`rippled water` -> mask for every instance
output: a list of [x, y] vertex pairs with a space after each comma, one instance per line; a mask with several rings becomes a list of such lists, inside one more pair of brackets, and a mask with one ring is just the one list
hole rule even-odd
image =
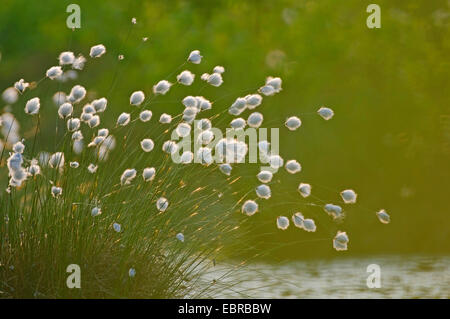
[[[257, 298], [450, 298], [450, 257], [421, 257], [399, 256], [397, 257], [380, 257], [341, 259], [326, 261], [302, 261], [273, 265], [260, 263], [238, 268], [227, 275], [231, 268], [227, 266], [216, 266], [213, 271], [203, 276], [205, 280], [216, 282], [213, 298], [240, 298], [244, 297]], [[366, 282], [369, 274], [366, 267], [371, 264], [376, 264], [380, 266], [381, 274], [381, 288], [368, 288]]]

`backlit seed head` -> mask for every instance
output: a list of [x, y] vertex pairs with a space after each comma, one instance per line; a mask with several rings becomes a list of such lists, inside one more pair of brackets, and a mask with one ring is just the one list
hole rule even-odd
[[193, 107], [197, 108], [198, 104], [198, 99], [192, 96], [186, 96], [182, 101], [183, 105], [186, 107]]
[[152, 181], [155, 177], [156, 171], [154, 167], [149, 167], [151, 168], [144, 168], [142, 176], [143, 176], [144, 181], [149, 182], [147, 181]]
[[275, 94], [276, 92], [272, 86], [266, 85], [260, 88], [259, 88], [258, 92], [266, 96], [271, 96]]
[[176, 240], [177, 238], [180, 242], [184, 242], [185, 238], [183, 234], [182, 233], [178, 233], [176, 236]]
[[130, 278], [134, 278], [136, 274], [136, 270], [134, 268], [130, 268], [128, 272], [128, 274]]
[[198, 109], [195, 107], [186, 107], [183, 112], [183, 119], [185, 122], [192, 123], [194, 120], [198, 112]]
[[172, 116], [168, 114], [164, 113], [160, 116], [159, 122], [163, 124], [167, 124], [171, 123], [172, 119]]
[[68, 51], [60, 53], [58, 60], [59, 58], [59, 64], [62, 65], [69, 65], [73, 63], [75, 59], [75, 56], [73, 52]]
[[67, 98], [65, 93], [61, 91], [54, 93], [52, 100], [53, 99], [54, 104], [59, 107], [62, 104], [66, 101], [66, 97]]
[[250, 114], [247, 120], [248, 125], [253, 128], [257, 128], [262, 124], [263, 120], [263, 116], [262, 114], [258, 112], [255, 112]]
[[144, 152], [148, 152], [152, 151], [154, 147], [154, 143], [153, 140], [149, 139], [143, 139], [140, 143], [142, 148]]
[[98, 166], [91, 163], [88, 167], [89, 168], [87, 168], [90, 173], [93, 174], [97, 171], [98, 167]]
[[277, 227], [282, 230], [286, 230], [289, 226], [289, 219], [287, 217], [283, 216], [279, 216], [277, 219]]
[[196, 64], [200, 64], [202, 57], [199, 50], [195, 50], [191, 52], [190, 53], [188, 59], [189, 62]]
[[177, 125], [176, 132], [179, 137], [185, 137], [189, 135], [191, 131], [191, 126], [189, 124], [185, 123], [181, 123]]
[[85, 104], [83, 107], [83, 113], [95, 114], [96, 112], [96, 111], [95, 107], [91, 104]]
[[158, 211], [163, 212], [167, 209], [169, 205], [169, 201], [164, 197], [161, 197], [157, 200], [156, 204], [156, 208], [157, 206]]
[[223, 173], [228, 176], [231, 174], [232, 168], [230, 164], [226, 163], [222, 164], [219, 165], [219, 170]]
[[15, 82], [14, 86], [16, 90], [20, 93], [22, 93], [29, 87], [29, 83], [25, 82], [24, 79], [20, 79], [19, 81]]
[[269, 162], [270, 166], [274, 169], [277, 169], [283, 166], [284, 162], [283, 158], [279, 155], [273, 155], [269, 156]]
[[51, 193], [54, 198], [56, 198], [62, 195], [62, 188], [60, 187], [52, 186], [51, 189]]
[[6, 89], [5, 89], [2, 94], [2, 98], [6, 104], [13, 104], [18, 101], [19, 95], [17, 91], [14, 87], [10, 87]]
[[117, 233], [121, 232], [121, 225], [117, 223], [113, 223], [113, 227], [114, 231], [119, 232]]
[[271, 197], [271, 191], [270, 187], [264, 184], [263, 184], [256, 187], [256, 193], [259, 198], [268, 199]]
[[320, 107], [318, 111], [317, 112], [323, 119], [327, 120], [331, 119], [334, 115], [334, 111], [332, 109], [325, 107]]
[[94, 117], [93, 115], [89, 121], [88, 120], [88, 125], [90, 128], [94, 128], [98, 126], [99, 124], [100, 126], [100, 117], [98, 115], [94, 115]]
[[347, 232], [344, 232], [338, 231], [336, 235], [333, 240], [333, 247], [338, 251], [342, 251], [347, 250], [347, 245], [349, 241], [349, 239], [346, 233]]
[[203, 111], [206, 110], [208, 110], [212, 108], [212, 103], [210, 101], [205, 98], [201, 96], [198, 96], [196, 97], [197, 101], [197, 108]]
[[26, 105], [25, 106], [25, 113], [32, 115], [38, 114], [40, 109], [40, 98], [39, 100], [38, 96], [27, 101]]
[[189, 86], [193, 83], [195, 76], [196, 75], [187, 70], [184, 70], [186, 71], [182, 71], [178, 76], [177, 74], [177, 82], [183, 85]]
[[383, 209], [379, 210], [381, 211], [376, 212], [376, 214], [378, 218], [381, 223], [386, 224], [390, 223], [390, 217], [388, 213]]
[[78, 168], [79, 167], [79, 163], [75, 161], [71, 162], [69, 163], [71, 164], [69, 164], [71, 168]]
[[196, 127], [200, 130], [207, 130], [212, 128], [212, 124], [210, 120], [205, 118], [203, 119], [199, 119], [201, 120], [196, 121]]
[[236, 129], [244, 129], [246, 125], [246, 121], [242, 118], [234, 118], [230, 123], [231, 128]]
[[225, 68], [222, 66], [215, 66], [213, 70], [214, 73], [219, 73], [221, 74], [225, 72]]
[[286, 120], [285, 125], [289, 130], [293, 131], [298, 129], [301, 125], [301, 121], [298, 117], [294, 116], [293, 116], [291, 117], [290, 117]]
[[208, 78], [210, 74], [207, 73], [203, 73], [201, 76], [201, 80], [206, 81], [207, 81]]
[[79, 130], [72, 133], [72, 140], [77, 141], [82, 140], [83, 138], [82, 132]]
[[93, 117], [93, 113], [88, 113], [82, 112], [82, 114], [80, 116], [80, 120], [86, 123], [88, 123], [89, 120]]
[[260, 152], [267, 154], [269, 154], [270, 150], [270, 144], [267, 140], [263, 140], [258, 142], [258, 148]]
[[34, 176], [39, 175], [41, 171], [40, 167], [37, 163], [37, 160], [32, 160], [32, 162], [28, 169], [28, 173], [32, 176]]
[[207, 145], [211, 143], [214, 138], [214, 133], [210, 130], [204, 130], [206, 131], [202, 131], [198, 136], [198, 142], [203, 145]]
[[290, 160], [286, 162], [285, 168], [288, 173], [293, 174], [297, 173], [301, 171], [301, 167], [300, 163], [299, 163], [295, 160]]
[[213, 86], [218, 87], [223, 83], [222, 75], [219, 73], [214, 73], [210, 75], [209, 75], [207, 80], [207, 84], [208, 83]]
[[258, 205], [255, 201], [251, 200], [248, 200], [243, 204], [242, 209], [242, 213], [246, 214], [247, 216], [251, 216], [255, 214], [258, 210]]
[[73, 109], [73, 107], [71, 103], [66, 103], [68, 102], [61, 104], [58, 110], [58, 113], [59, 117], [64, 119], [65, 118], [72, 115]]
[[48, 163], [52, 168], [62, 168], [64, 165], [65, 160], [64, 157], [64, 153], [60, 152], [56, 152], [50, 156]]
[[136, 106], [140, 105], [145, 99], [145, 95], [143, 91], [136, 91], [132, 93], [130, 97], [130, 104]]
[[343, 213], [342, 207], [332, 204], [326, 204], [324, 207], [325, 212], [326, 212], [335, 219], [338, 219], [343, 218], [344, 214]]
[[258, 94], [250, 94], [252, 95], [247, 95], [245, 98], [247, 108], [249, 109], [253, 109], [260, 105], [262, 102], [262, 96]]
[[100, 137], [104, 137], [106, 138], [109, 134], [109, 130], [107, 128], [103, 128], [98, 130], [98, 134], [96, 134]]
[[165, 80], [162, 80], [157, 83], [157, 84], [153, 86], [153, 90], [154, 94], [160, 94], [165, 95], [169, 90], [172, 84], [169, 82]]
[[94, 207], [93, 209], [92, 207], [91, 214], [94, 217], [102, 214], [102, 211], [100, 207]]
[[197, 150], [196, 155], [197, 162], [202, 163], [200, 164], [208, 166], [213, 163], [214, 160], [212, 154], [212, 150], [209, 148], [205, 147], [201, 147]]
[[13, 150], [15, 153], [19, 153], [22, 154], [24, 152], [25, 146], [21, 141], [16, 142], [13, 146]]
[[281, 78], [277, 77], [268, 77], [266, 80], [266, 86], [270, 86], [274, 88], [275, 93], [278, 93], [283, 89], [281, 88], [282, 82]]
[[351, 189], [349, 189], [342, 191], [340, 194], [345, 204], [351, 204], [356, 203], [357, 197], [357, 195], [355, 191]]
[[136, 173], [137, 173], [135, 169], [126, 169], [121, 176], [120, 181], [121, 181], [121, 185], [126, 185], [130, 184], [132, 180], [136, 177]]
[[125, 112], [120, 114], [117, 120], [117, 125], [122, 126], [126, 126], [130, 121], [130, 114]]
[[293, 214], [292, 219], [293, 222], [296, 227], [304, 229], [303, 228], [303, 223], [305, 219], [304, 218], [303, 214], [299, 212]]
[[93, 108], [94, 108], [95, 112], [100, 113], [105, 111], [107, 106], [107, 99], [103, 97], [103, 98], [93, 100], [91, 103]]
[[298, 191], [300, 192], [301, 196], [305, 198], [311, 195], [311, 185], [306, 183], [300, 183], [298, 187]]
[[150, 120], [152, 116], [152, 112], [149, 110], [145, 110], [140, 113], [139, 117], [142, 122], [146, 122]]
[[272, 179], [273, 175], [272, 172], [264, 170], [260, 172], [257, 175], [258, 180], [263, 183], [269, 183]]
[[49, 79], [53, 80], [61, 76], [62, 76], [63, 72], [60, 66], [53, 66], [46, 71], [46, 75]]
[[69, 97], [67, 98], [69, 102], [73, 103], [77, 103], [81, 101], [86, 95], [86, 90], [83, 86], [77, 85], [75, 85], [71, 90]]
[[79, 70], [82, 70], [86, 61], [86, 59], [83, 55], [79, 55], [73, 62], [72, 64], [72, 68]]
[[163, 143], [162, 149], [165, 153], [172, 154], [173, 154], [178, 151], [178, 146], [175, 141], [168, 140]]
[[190, 151], [187, 151], [183, 152], [180, 158], [180, 162], [183, 164], [187, 164], [192, 163], [194, 156], [192, 152]]
[[91, 47], [90, 52], [90, 57], [92, 58], [96, 58], [100, 57], [104, 54], [106, 53], [106, 49], [104, 45], [100, 44], [98, 45], [94, 45], [96, 46]]
[[303, 222], [303, 229], [308, 232], [314, 232], [316, 231], [316, 227], [315, 223], [313, 219], [305, 219]]
[[[80, 119], [76, 118], [70, 118], [67, 122], [67, 129], [71, 132], [73, 132], [79, 130], [80, 126]], [[82, 138], [76, 138], [78, 139], [74, 139], [75, 140], [79, 140]], [[73, 138], [73, 136], [71, 137]], [[81, 132], [80, 133], [81, 135]]]

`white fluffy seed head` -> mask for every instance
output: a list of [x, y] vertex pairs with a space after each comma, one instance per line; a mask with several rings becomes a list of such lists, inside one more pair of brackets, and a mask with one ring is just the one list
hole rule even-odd
[[142, 148], [144, 152], [148, 152], [152, 151], [154, 147], [154, 143], [153, 140], [149, 139], [143, 139], [140, 143]]
[[282, 82], [281, 78], [277, 77], [268, 77], [266, 80], [266, 86], [270, 86], [274, 89], [275, 93], [278, 93], [283, 89], [281, 88]]
[[156, 206], [158, 210], [158, 211], [162, 212], [166, 211], [169, 205], [169, 201], [164, 197], [160, 197], [156, 202]]
[[183, 85], [189, 86], [193, 83], [195, 76], [196, 75], [187, 70], [184, 70], [186, 71], [182, 71], [178, 76], [177, 74], [177, 82]]
[[257, 176], [258, 180], [263, 183], [269, 183], [272, 179], [273, 175], [272, 172], [265, 170], [262, 171], [257, 174]]
[[154, 94], [158, 94], [165, 95], [169, 90], [172, 84], [166, 80], [162, 80], [153, 86], [153, 90]]
[[315, 223], [313, 219], [305, 219], [303, 222], [303, 229], [308, 232], [314, 232], [316, 231], [316, 227]]
[[182, 101], [183, 105], [186, 107], [193, 107], [197, 108], [198, 104], [198, 99], [192, 96], [186, 96]]
[[147, 181], [152, 181], [155, 177], [156, 171], [154, 167], [149, 167], [151, 168], [144, 168], [142, 176], [143, 176], [144, 181], [149, 182]]
[[257, 128], [262, 124], [263, 120], [263, 116], [262, 114], [258, 112], [255, 112], [250, 114], [247, 120], [247, 124], [251, 127], [253, 128]]
[[13, 104], [18, 101], [19, 95], [17, 91], [14, 87], [10, 87], [6, 89], [5, 89], [2, 94], [2, 98], [6, 104]]
[[[80, 127], [80, 119], [76, 118], [70, 118], [67, 122], [67, 128], [70, 132], [74, 132], [78, 130]], [[75, 140], [80, 140], [80, 138], [78, 138]], [[81, 132], [80, 133], [81, 135]], [[72, 137], [73, 139], [73, 136]]]
[[130, 184], [132, 180], [136, 177], [136, 173], [137, 173], [135, 169], [126, 169], [121, 176], [120, 181], [121, 181], [121, 185], [126, 185]]
[[326, 204], [324, 207], [324, 211], [334, 218], [335, 219], [340, 219], [344, 217], [343, 211], [341, 207], [337, 205], [331, 204]]
[[64, 157], [64, 153], [60, 152], [56, 152], [50, 156], [48, 163], [52, 168], [62, 168], [64, 165], [65, 160]]
[[173, 154], [178, 151], [178, 146], [175, 141], [168, 140], [163, 143], [162, 149], [165, 153], [169, 154]]
[[202, 131], [198, 136], [198, 142], [203, 145], [207, 145], [212, 142], [213, 138], [214, 140], [214, 135], [213, 131], [209, 130], [204, 130], [206, 131]]
[[73, 109], [73, 107], [71, 103], [66, 103], [68, 102], [61, 104], [58, 110], [58, 113], [59, 117], [64, 119], [65, 118], [72, 115]]
[[207, 81], [208, 78], [210, 74], [207, 73], [203, 73], [201, 76], [201, 80], [206, 81]]
[[269, 164], [273, 169], [277, 169], [283, 166], [284, 162], [283, 158], [279, 155], [272, 155], [270, 156], [269, 157]]
[[98, 115], [94, 115], [94, 117], [93, 115], [89, 121], [88, 120], [88, 125], [90, 128], [94, 128], [98, 126], [100, 123], [100, 117]]
[[180, 242], [184, 242], [185, 240], [185, 238], [183, 234], [182, 233], [178, 233], [177, 235], [176, 233], [176, 240], [177, 238]]
[[271, 197], [271, 190], [269, 186], [264, 184], [263, 184], [256, 187], [256, 193], [259, 198], [268, 199]]
[[78, 168], [79, 167], [79, 163], [76, 161], [72, 161], [74, 162], [70, 162], [69, 164], [71, 168]]
[[106, 138], [109, 134], [109, 130], [107, 128], [103, 128], [98, 130], [98, 134], [96, 134], [100, 137], [102, 137]]
[[83, 86], [77, 85], [75, 85], [71, 90], [69, 97], [67, 98], [69, 102], [76, 103], [80, 102], [86, 95], [86, 90]]
[[294, 116], [293, 116], [291, 117], [290, 117], [286, 120], [285, 125], [289, 130], [293, 131], [298, 129], [301, 125], [301, 121], [298, 117]]
[[197, 108], [203, 111], [206, 110], [208, 110], [212, 108], [212, 103], [208, 100], [202, 96], [198, 96], [196, 97], [197, 101]]
[[135, 106], [139, 106], [145, 99], [145, 95], [143, 91], [136, 91], [132, 93], [130, 97], [130, 104]]
[[53, 99], [54, 104], [59, 107], [59, 106], [65, 102], [67, 97], [65, 93], [61, 91], [54, 93], [52, 100]]
[[192, 63], [196, 64], [200, 64], [202, 57], [199, 50], [195, 50], [191, 52], [190, 52], [189, 56], [187, 60]]
[[27, 101], [26, 105], [25, 106], [25, 113], [32, 115], [38, 114], [40, 109], [40, 98], [39, 100], [38, 96]]
[[90, 173], [93, 174], [97, 171], [98, 167], [98, 166], [93, 164], [92, 162], [91, 164], [89, 164], [88, 168], [87, 168]]
[[130, 121], [130, 114], [125, 112], [120, 114], [117, 120], [117, 125], [122, 126], [126, 126]]
[[300, 163], [299, 163], [295, 160], [290, 160], [286, 162], [285, 168], [287, 172], [291, 174], [295, 174], [301, 171], [301, 167]]
[[228, 176], [231, 174], [232, 168], [230, 164], [226, 163], [222, 164], [219, 165], [219, 170], [224, 174]]
[[251, 216], [255, 214], [258, 210], [258, 205], [255, 201], [251, 200], [248, 200], [243, 204], [242, 209], [242, 213], [246, 214], [247, 216]]
[[192, 152], [190, 151], [187, 151], [183, 152], [180, 158], [180, 162], [184, 164], [187, 164], [192, 163], [194, 156]]
[[100, 57], [104, 54], [106, 53], [106, 49], [104, 45], [100, 44], [98, 45], [92, 46], [90, 50], [90, 57], [92, 58], [96, 58]]
[[347, 245], [349, 241], [348, 235], [344, 232], [338, 231], [336, 235], [333, 240], [333, 247], [338, 251], [348, 250], [347, 249]]
[[246, 98], [245, 98], [240, 97], [236, 99], [231, 106], [231, 108], [234, 108], [240, 111], [244, 111], [245, 110], [247, 106], [247, 102]]
[[343, 190], [340, 194], [345, 204], [352, 204], [356, 203], [357, 197], [357, 195], [355, 191], [351, 189], [345, 189], [347, 190]]
[[323, 119], [327, 120], [331, 119], [334, 115], [334, 111], [332, 109], [325, 107], [320, 107], [317, 112]]
[[13, 150], [15, 153], [19, 153], [22, 154], [25, 148], [25, 145], [20, 141], [16, 142], [13, 146]]
[[209, 75], [207, 80], [207, 84], [208, 83], [213, 86], [218, 87], [223, 83], [222, 75], [219, 73], [214, 73], [210, 75]]
[[266, 85], [260, 88], [259, 88], [258, 92], [266, 96], [271, 96], [275, 94], [276, 92], [272, 86]]
[[306, 183], [300, 183], [298, 187], [298, 191], [300, 192], [301, 196], [305, 198], [311, 195], [311, 185]]
[[246, 121], [242, 118], [234, 118], [230, 123], [231, 128], [236, 129], [244, 129], [246, 125]]
[[202, 130], [207, 130], [212, 128], [212, 124], [210, 120], [205, 118], [203, 119], [199, 119], [201, 120], [196, 121], [196, 125], [197, 129]]
[[51, 188], [51, 193], [54, 198], [57, 198], [62, 195], [62, 189], [61, 187], [53, 186]]
[[172, 119], [172, 116], [168, 114], [164, 113], [160, 116], [159, 122], [163, 124], [167, 124], [171, 123]]
[[103, 97], [103, 98], [93, 100], [91, 103], [93, 108], [94, 108], [95, 112], [100, 113], [105, 111], [107, 106], [107, 99]]
[[27, 88], [29, 87], [29, 83], [25, 82], [24, 79], [20, 79], [19, 81], [15, 82], [14, 87], [19, 93], [23, 93], [26, 89]]
[[250, 94], [252, 95], [248, 95], [245, 97], [246, 103], [246, 105], [248, 109], [253, 109], [260, 105], [262, 102], [262, 96], [258, 94]]
[[121, 232], [121, 225], [117, 223], [113, 223], [113, 227], [114, 231], [119, 232]]
[[79, 55], [73, 62], [71, 67], [77, 70], [82, 70], [86, 61], [86, 59], [83, 55]]
[[189, 135], [191, 131], [191, 126], [189, 124], [185, 123], [179, 123], [176, 129], [176, 134], [180, 137], [185, 137]]
[[286, 230], [289, 226], [289, 219], [287, 217], [283, 216], [279, 216], [278, 218], [277, 216], [277, 227], [282, 230]]
[[293, 213], [292, 220], [295, 226], [299, 228], [303, 228], [304, 217], [302, 213], [298, 212], [294, 214]]
[[213, 163], [214, 160], [212, 155], [212, 151], [210, 148], [206, 147], [201, 147], [197, 150], [196, 155], [197, 162], [201, 163], [203, 165], [208, 166]]
[[78, 131], [73, 132], [72, 136], [72, 140], [77, 141], [79, 141], [83, 139], [83, 136], [81, 131], [80, 130], [76, 130]]
[[152, 117], [152, 112], [149, 110], [145, 110], [140, 113], [139, 117], [142, 122], [146, 122], [149, 121]]
[[100, 207], [94, 207], [93, 209], [92, 207], [91, 214], [94, 217], [99, 215], [102, 214], [102, 211]]
[[222, 66], [215, 66], [213, 70], [214, 73], [218, 73], [221, 74], [225, 72], [225, 68]]
[[49, 79], [53, 80], [62, 76], [63, 72], [61, 67], [59, 66], [53, 66], [46, 71], [46, 75]]
[[73, 63], [75, 59], [75, 56], [73, 52], [67, 51], [60, 53], [60, 54], [58, 58], [59, 60], [59, 64], [62, 65], [69, 65]]
[[376, 215], [381, 223], [386, 224], [390, 223], [390, 217], [388, 213], [383, 209], [379, 210], [381, 211], [376, 212]]

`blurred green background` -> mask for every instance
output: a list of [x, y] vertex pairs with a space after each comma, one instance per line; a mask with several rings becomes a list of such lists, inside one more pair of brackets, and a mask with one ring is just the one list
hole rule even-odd
[[[90, 46], [101, 43], [107, 47], [107, 55], [100, 61], [88, 62], [76, 81], [60, 84], [47, 81], [41, 91], [49, 96], [59, 89], [68, 92], [75, 83], [95, 89], [99, 96], [108, 96], [115, 116], [127, 107], [129, 94], [141, 88], [148, 93], [156, 82], [170, 75], [173, 82], [176, 68], [183, 63], [191, 50], [199, 49], [205, 58], [199, 66], [187, 65], [198, 77], [204, 72], [210, 72], [215, 65], [225, 65], [224, 84], [220, 89], [206, 88], [200, 93], [208, 98], [220, 99], [214, 106], [218, 111], [227, 108], [236, 97], [244, 95], [263, 84], [266, 76], [280, 76], [283, 80], [283, 91], [275, 97], [265, 99], [260, 110], [265, 116], [264, 127], [281, 127], [281, 155], [286, 159], [296, 158], [304, 166], [301, 174], [289, 176], [285, 171], [276, 176], [272, 199], [261, 204], [262, 210], [252, 221], [264, 235], [257, 240], [263, 248], [276, 248], [275, 253], [281, 257], [295, 258], [361, 254], [450, 254], [449, 212], [450, 170], [450, 105], [449, 101], [450, 1], [377, 1], [381, 8], [381, 29], [368, 29], [366, 8], [372, 1], [351, 0], [221, 1], [141, 1], [119, 0], [100, 1], [24, 0], [2, 0], [0, 7], [0, 89], [6, 88], [22, 77], [28, 81], [41, 79], [49, 66], [56, 65], [59, 52], [70, 50], [88, 56]], [[334, 226], [321, 209], [306, 206], [295, 190], [299, 182], [310, 182], [317, 196], [327, 202], [340, 203], [339, 190], [353, 187], [358, 193], [359, 203], [347, 209], [347, 218], [341, 225]], [[292, 227], [284, 232], [275, 230], [275, 217], [281, 215], [291, 216], [296, 210], [318, 219], [318, 233], [308, 234]], [[155, 115], [164, 112], [177, 115], [182, 109], [181, 103], [174, 101], [193, 91], [179, 88], [151, 107]], [[81, 28], [73, 32], [66, 27], [66, 6], [75, 2], [81, 6]], [[346, 230], [350, 237], [349, 252], [338, 253], [332, 249], [330, 237], [338, 230]], [[284, 119], [297, 114], [304, 122], [297, 132], [289, 132], [283, 127]], [[337, 115], [327, 123], [314, 113], [322, 105], [331, 107]], [[384, 207], [391, 215], [391, 225], [383, 225], [375, 218], [375, 211]], [[23, 103], [15, 106], [14, 112], [20, 119]], [[257, 185], [254, 177], [248, 177], [248, 185]], [[131, 28], [131, 17], [136, 17], [138, 23]], [[118, 66], [118, 54], [126, 57]], [[142, 37], [150, 37], [146, 43], [141, 42]]]

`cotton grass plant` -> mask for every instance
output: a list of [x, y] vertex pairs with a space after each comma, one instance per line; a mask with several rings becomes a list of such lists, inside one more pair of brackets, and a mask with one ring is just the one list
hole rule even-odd
[[[256, 186], [250, 188], [241, 180], [250, 178], [233, 163], [214, 163], [212, 157], [215, 150], [206, 146], [213, 140], [212, 125], [219, 124], [239, 130], [260, 127], [264, 121], [263, 113], [250, 111], [262, 106], [264, 99], [282, 92], [282, 80], [278, 77], [268, 77], [264, 85], [244, 96], [238, 96], [229, 107], [218, 109], [219, 103], [198, 95], [188, 95], [180, 100], [180, 113], [174, 115], [162, 113], [159, 118], [153, 114], [158, 97], [170, 93], [178, 87], [190, 86], [197, 81], [220, 90], [226, 73], [223, 65], [197, 76], [187, 66], [201, 64], [203, 57], [199, 50], [192, 51], [180, 67], [186, 68], [170, 78], [156, 81], [151, 90], [138, 88], [119, 102], [109, 100], [108, 96], [91, 98], [90, 91], [94, 89], [75, 83], [66, 93], [58, 87], [46, 98], [36, 93], [46, 83], [70, 81], [69, 72], [82, 71], [86, 63], [93, 63], [109, 52], [103, 44], [90, 48], [89, 59], [66, 50], [57, 57], [60, 65], [49, 67], [40, 81], [29, 83], [21, 79], [3, 93], [3, 100], [10, 105], [2, 115], [1, 169], [3, 190], [0, 196], [0, 288], [2, 297], [32, 298], [91, 297], [133, 297], [158, 298], [214, 296], [214, 290], [227, 288], [215, 280], [205, 282], [202, 278], [219, 259], [244, 256], [247, 251], [256, 252], [251, 242], [258, 236], [258, 228], [249, 220], [266, 208], [275, 207], [267, 204], [272, 196], [273, 175], [284, 168], [290, 176], [302, 171], [301, 164], [294, 159], [285, 160], [278, 154], [272, 153], [269, 141], [260, 141], [257, 147], [267, 167], [252, 176]], [[315, 232], [317, 227], [314, 219], [293, 210], [264, 223], [272, 223], [275, 231], [284, 231], [292, 225], [306, 232]], [[199, 137], [202, 147], [195, 153], [187, 151], [182, 154], [180, 163], [174, 163], [172, 157], [180, 148], [172, 139], [174, 131], [178, 137], [187, 137], [195, 128], [202, 131]], [[306, 204], [319, 207], [337, 221], [344, 217], [343, 207], [316, 199]], [[81, 267], [81, 289], [68, 289], [66, 267], [75, 263]], [[347, 250], [350, 237], [344, 232], [338, 231], [327, 239], [337, 251]], [[224, 149], [233, 148], [240, 158], [245, 158], [249, 148], [245, 142], [220, 140], [217, 144]], [[313, 199], [311, 184], [300, 182], [295, 201]], [[283, 123], [290, 132], [299, 129], [302, 122], [297, 116], [292, 116]], [[355, 204], [357, 195], [352, 189], [340, 192], [344, 204]], [[322, 106], [317, 113], [325, 120], [331, 119], [335, 112]], [[389, 223], [389, 215], [383, 210], [376, 214], [382, 223]], [[48, 152], [50, 135], [54, 141], [52, 151]], [[22, 126], [27, 133], [20, 137]], [[56, 123], [52, 129], [47, 128], [50, 123]]]

